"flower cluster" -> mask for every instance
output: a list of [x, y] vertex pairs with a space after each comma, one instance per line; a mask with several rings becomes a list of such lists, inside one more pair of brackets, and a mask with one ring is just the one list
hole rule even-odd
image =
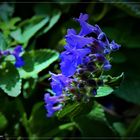
[[98, 25], [93, 26], [87, 23], [88, 18], [88, 14], [83, 14], [81, 13], [79, 17], [74, 19], [76, 21], [80, 23], [81, 29], [79, 33], [78, 33], [73, 29], [68, 29], [67, 34], [65, 37], [66, 40], [65, 51], [61, 53], [60, 57], [61, 61], [60, 64], [60, 68], [62, 73], [57, 75], [51, 73], [52, 75], [52, 79], [51, 86], [54, 93], [52, 96], [48, 93], [45, 94], [45, 101], [46, 105], [45, 105], [48, 112], [48, 117], [52, 116], [55, 111], [61, 110], [67, 100], [70, 99], [80, 101], [88, 101], [89, 97], [94, 97], [97, 93], [97, 91], [98, 87], [103, 85], [104, 83], [101, 75], [103, 71], [109, 70], [111, 69], [110, 58], [110, 53], [119, 49], [120, 47], [121, 46], [114, 42], [115, 41], [110, 42], [106, 35], [100, 28]]
[[54, 93], [53, 96], [49, 96], [51, 95], [48, 93], [45, 94], [44, 99], [47, 104], [45, 106], [48, 111], [48, 112], [47, 116], [50, 117], [52, 116], [54, 112], [61, 109], [63, 105], [63, 102], [65, 97], [66, 96], [62, 93], [67, 90], [69, 86], [72, 81], [72, 79], [65, 76], [61, 74], [56, 74], [58, 75], [51, 73], [52, 77], [50, 78], [52, 79], [51, 86]]
[[1, 51], [0, 49], [0, 58], [3, 56], [13, 55], [15, 58], [15, 67], [18, 68], [23, 66], [24, 64], [24, 62], [21, 56], [20, 55], [23, 51], [22, 46], [19, 45], [15, 47], [14, 50], [7, 50]]

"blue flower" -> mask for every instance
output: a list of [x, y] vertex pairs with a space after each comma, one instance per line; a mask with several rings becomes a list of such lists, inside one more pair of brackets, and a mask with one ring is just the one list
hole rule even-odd
[[97, 39], [105, 43], [108, 48], [109, 45], [109, 41], [105, 33], [103, 32], [102, 32], [98, 35]]
[[65, 47], [66, 51], [62, 52], [60, 56], [61, 60], [61, 63], [60, 63], [62, 74], [68, 77], [68, 76], [72, 76], [76, 71], [76, 69], [79, 65], [83, 64], [83, 59], [86, 55], [90, 53], [92, 51], [88, 48], [85, 48], [86, 45], [89, 45], [95, 40], [91, 37], [86, 37], [78, 35], [77, 35], [75, 30], [73, 29], [68, 29], [67, 33], [66, 37], [65, 35], [66, 41], [67, 43]]
[[50, 78], [52, 79], [51, 86], [53, 91], [56, 96], [57, 96], [61, 95], [63, 91], [65, 88], [66, 87], [71, 83], [71, 79], [61, 74], [56, 75], [56, 74], [51, 73], [52, 77]]
[[10, 54], [10, 51], [8, 50], [4, 50], [2, 53], [2, 55], [6, 56]]
[[102, 62], [102, 63], [106, 61], [106, 59], [104, 55], [102, 54], [97, 53], [93, 55], [95, 56], [94, 62], [95, 61]]
[[47, 112], [47, 117], [51, 117], [55, 112], [62, 109], [62, 104], [61, 104], [63, 101], [63, 97], [61, 96], [50, 96], [49, 92], [48, 94], [47, 92], [44, 96], [45, 103], [46, 103], [45, 107], [48, 113]]
[[15, 47], [13, 51], [9, 50], [0, 51], [0, 57], [4, 56], [13, 55], [15, 58], [16, 62], [15, 63], [15, 67], [19, 68], [20, 67], [21, 67], [25, 64], [21, 56], [20, 55], [23, 51], [22, 46], [19, 45]]
[[16, 55], [14, 55], [16, 60], [15, 65], [16, 68], [20, 68], [21, 67], [25, 64], [22, 58]]
[[8, 50], [3, 50], [5, 51], [0, 50], [0, 59], [2, 56], [6, 56], [10, 54], [10, 51]]
[[45, 107], [48, 113], [47, 116], [50, 117], [57, 111], [62, 109], [62, 103], [64, 100], [63, 90], [64, 91], [66, 91], [72, 81], [71, 79], [61, 74], [56, 75], [56, 74], [51, 73], [52, 77], [50, 78], [52, 79], [51, 86], [54, 94], [51, 97], [49, 93], [46, 93], [44, 97], [45, 103], [46, 103]]
[[23, 66], [25, 64], [21, 56], [20, 55], [22, 52], [23, 51], [22, 46], [19, 45], [18, 47], [17, 45], [11, 53], [11, 56], [12, 54], [15, 58], [16, 59], [15, 66], [16, 67], [18, 68]]
[[103, 54], [105, 50], [106, 48], [107, 50], [106, 45], [105, 43], [101, 41], [96, 39], [97, 40], [94, 40], [91, 46], [92, 53], [91, 54], [99, 53]]
[[83, 62], [83, 59], [86, 55], [90, 53], [90, 49], [86, 48], [80, 49], [72, 48], [74, 49], [70, 49], [60, 54], [62, 55], [60, 56], [61, 60], [62, 60], [60, 64], [62, 73], [63, 74], [68, 77], [69, 76], [71, 76], [76, 72], [77, 66], [83, 64], [84, 60]]
[[106, 71], [111, 69], [111, 65], [104, 55], [102, 54], [97, 54], [99, 53], [93, 55], [95, 58], [92, 60], [99, 62], [101, 62], [103, 65], [103, 70], [105, 70]]
[[121, 46], [118, 44], [114, 42], [114, 39], [110, 44], [110, 48], [113, 52], [114, 51], [118, 50]]
[[70, 48], [72, 48], [77, 47], [75, 48], [79, 49], [83, 47], [88, 44], [92, 43], [94, 39], [91, 37], [85, 37], [78, 35], [76, 35], [73, 29], [68, 29], [67, 33], [69, 33], [65, 36], [66, 40], [66, 41]]
[[103, 52], [105, 55], [110, 53], [111, 52], [110, 49], [107, 48], [103, 50], [105, 51]]
[[[103, 85], [103, 81], [102, 77], [96, 77], [96, 73], [98, 76], [98, 73], [111, 69], [111, 65], [109, 61], [110, 58], [109, 55], [111, 52], [119, 49], [120, 45], [119, 45], [113, 41], [110, 43], [105, 33], [103, 32], [102, 31], [98, 25], [93, 26], [87, 23], [88, 18], [88, 14], [83, 14], [81, 13], [79, 17], [79, 18], [74, 19], [80, 23], [81, 29], [79, 33], [78, 33], [73, 29], [68, 29], [67, 31], [67, 35], [65, 35], [66, 43], [65, 47], [65, 51], [61, 53], [60, 58], [61, 60], [60, 65], [61, 73], [63, 74], [55, 74], [51, 73], [52, 77], [51, 78], [52, 80], [51, 85], [53, 92], [53, 96], [52, 96], [48, 93], [46, 93], [44, 98], [45, 100], [46, 105], [45, 106], [48, 112], [47, 116], [50, 117], [57, 111], [61, 110], [64, 104], [64, 100], [65, 101], [69, 99], [75, 100], [73, 99], [81, 100], [81, 101], [86, 98], [86, 99], [94, 96], [97, 94], [97, 89], [101, 86]], [[89, 89], [91, 90], [89, 96]], [[102, 82], [99, 82], [99, 78], [100, 80]]]
[[80, 36], [84, 36], [93, 32], [97, 34], [99, 34], [101, 31], [98, 25], [93, 26], [89, 24], [86, 22], [88, 19], [88, 14], [83, 14], [81, 13], [79, 17], [80, 18], [75, 18], [75, 20], [79, 22], [81, 27], [81, 30], [79, 34]]
[[20, 54], [20, 52], [21, 54], [23, 50], [22, 46], [19, 45], [15, 47], [13, 51], [13, 55], [14, 54], [19, 56]]
[[112, 66], [111, 65], [108, 60], [106, 60], [103, 65], [103, 69], [106, 71], [111, 69]]

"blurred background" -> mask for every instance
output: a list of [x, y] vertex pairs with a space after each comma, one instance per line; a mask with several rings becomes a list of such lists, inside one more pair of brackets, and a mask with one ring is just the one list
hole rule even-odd
[[[113, 40], [122, 46], [118, 52], [112, 54], [112, 68], [108, 75], [117, 76], [124, 72], [124, 79], [118, 89], [114, 91], [114, 93], [108, 96], [97, 99], [97, 102], [103, 106], [105, 113], [99, 111], [95, 112], [97, 119], [93, 120], [85, 117], [78, 119], [71, 119], [66, 116], [61, 118], [53, 117], [48, 119], [46, 116], [46, 112], [43, 101], [44, 99], [44, 93], [50, 88], [49, 71], [56, 73], [59, 73], [59, 59], [45, 69], [40, 72], [38, 78], [29, 78], [23, 80], [22, 91], [20, 95], [15, 98], [8, 96], [0, 91], [0, 135], [7, 139], [14, 138], [19, 140], [24, 138], [37, 139], [53, 139], [57, 140], [81, 138], [87, 138], [85, 139], [96, 137], [100, 138], [105, 137], [116, 138], [121, 139], [121, 137], [125, 137], [127, 139], [139, 138], [140, 124], [140, 46], [140, 5], [139, 1], [119, 0], [108, 1], [102, 0], [96, 1], [76, 0], [74, 1], [70, 0], [64, 1], [52, 0], [54, 1], [30, 2], [16, 2], [18, 1], [10, 2], [0, 3], [0, 32], [4, 34], [10, 34], [13, 30], [9, 24], [3, 28], [5, 22], [11, 23], [10, 20], [16, 17], [19, 17], [19, 22], [18, 19], [14, 26], [22, 27], [24, 25], [29, 24], [28, 28], [37, 24], [43, 17], [48, 18], [46, 25], [39, 29], [33, 37], [26, 43], [24, 45], [27, 51], [32, 49], [36, 50], [45, 48], [57, 51], [59, 53], [63, 51], [63, 46], [65, 45], [65, 41], [64, 37], [68, 28], [73, 28], [80, 30], [79, 24], [72, 20], [75, 17], [79, 17], [80, 13], [85, 13], [89, 14], [89, 23], [93, 25], [98, 24], [103, 31], [105, 32], [109, 39]], [[102, 120], [107, 120], [110, 127]], [[16, 37], [20, 35], [18, 33], [14, 39], [20, 42]]]

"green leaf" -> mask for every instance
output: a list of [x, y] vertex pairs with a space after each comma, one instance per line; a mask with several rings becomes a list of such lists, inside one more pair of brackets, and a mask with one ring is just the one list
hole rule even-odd
[[139, 89], [140, 85], [140, 78], [139, 74], [137, 73], [139, 75], [135, 75], [136, 73], [133, 73], [133, 75], [131, 74], [126, 73], [126, 75], [123, 82], [122, 83], [120, 87], [116, 90], [115, 91], [114, 93], [118, 96], [130, 102], [137, 103], [135, 104], [140, 104], [140, 99], [139, 101], [140, 95]]
[[73, 119], [84, 137], [101, 137], [99, 138], [103, 137], [108, 136], [108, 137], [115, 136], [114, 132], [113, 131], [109, 125], [108, 124], [107, 120], [106, 120], [103, 108], [101, 105], [95, 102], [96, 103], [92, 106], [92, 110], [87, 114], [77, 116]]
[[126, 128], [124, 124], [120, 122], [114, 122], [113, 125], [114, 128], [120, 136], [124, 136], [126, 132]]
[[45, 33], [49, 31], [56, 23], [59, 19], [61, 15], [61, 12], [57, 12], [56, 14], [55, 12], [49, 22], [49, 25], [44, 29], [43, 33]]
[[9, 32], [8, 33], [11, 31], [9, 30], [14, 30], [18, 27], [16, 25], [14, 25], [22, 19], [18, 17], [17, 17], [10, 19], [11, 20], [7, 23], [5, 22], [1, 22], [0, 25], [0, 29], [4, 30], [2, 31], [4, 32], [8, 30]]
[[62, 134], [65, 134], [67, 129], [72, 129], [75, 125], [75, 123], [73, 122], [66, 122], [66, 124], [63, 120], [63, 122], [54, 117], [48, 118], [47, 119], [46, 113], [47, 113], [45, 108], [43, 102], [39, 102], [37, 103], [33, 106], [33, 108], [31, 114], [28, 121], [28, 129], [30, 133], [30, 137], [32, 137], [32, 139], [39, 139], [41, 137], [53, 137], [57, 135], [58, 136], [59, 136], [61, 132], [63, 137], [64, 135]]
[[138, 60], [140, 60], [140, 50], [138, 49], [127, 49], [127, 51], [125, 51], [125, 53], [127, 57], [127, 62], [122, 65], [121, 66], [120, 68], [118, 64], [118, 68], [119, 67], [118, 71], [122, 71], [123, 70], [125, 74], [124, 79], [121, 84], [119, 88], [113, 92], [118, 96], [129, 102], [135, 103], [136, 104], [140, 104], [140, 74], [139, 75], [140, 70], [140, 66]]
[[[24, 46], [26, 46], [29, 40], [42, 28], [48, 23], [49, 19], [48, 17], [44, 18], [43, 17], [45, 16], [38, 16], [34, 17], [32, 19], [26, 20], [19, 24], [19, 28], [17, 30], [13, 31], [10, 33], [11, 37], [15, 39], [17, 41], [22, 44], [24, 44]], [[23, 27], [23, 32], [22, 30]]]
[[5, 116], [0, 112], [0, 132], [2, 130], [7, 126], [8, 122]]
[[10, 5], [6, 3], [4, 3], [0, 5], [0, 19], [2, 19], [2, 20], [7, 22], [12, 15], [14, 11], [14, 8]]
[[97, 91], [97, 95], [94, 96], [97, 97], [101, 97], [106, 96], [112, 93], [113, 92], [113, 88], [109, 87], [111, 86], [104, 85], [104, 86], [99, 87]]
[[[2, 112], [3, 112], [5, 116], [8, 121], [8, 125], [9, 124], [6, 128], [8, 128], [4, 131], [6, 132], [10, 135], [12, 135], [16, 137], [18, 137], [22, 135], [21, 127], [22, 125], [22, 129], [24, 125], [22, 124], [23, 118], [22, 118], [26, 113], [23, 106], [22, 102], [18, 97], [16, 98], [10, 99], [9, 97], [2, 95], [4, 98], [1, 99], [5, 99], [3, 103], [4, 107], [2, 108]], [[10, 126], [10, 130], [9, 128]]]
[[[135, 3], [131, 3], [131, 1], [125, 2], [122, 0], [116, 0], [118, 1], [114, 0], [110, 2], [114, 2], [113, 5], [115, 5], [117, 7], [121, 9], [130, 15], [136, 17], [140, 17], [140, 6], [136, 1]], [[118, 3], [115, 3], [116, 2]]]
[[46, 5], [44, 4], [36, 4], [34, 8], [35, 13], [38, 15], [42, 15], [49, 16], [50, 19], [48, 25], [46, 25], [38, 35], [38, 36], [44, 33], [47, 33], [57, 22], [60, 18], [61, 14], [60, 10], [56, 9], [55, 10], [53, 6], [52, 8], [52, 5], [47, 3]]
[[1, 68], [0, 77], [1, 77], [0, 82], [0, 88], [6, 93], [10, 96], [14, 97], [18, 96], [21, 92], [21, 80], [19, 74], [17, 70], [13, 65], [13, 64], [7, 62], [6, 67], [2, 69]]
[[71, 113], [77, 109], [75, 108], [78, 108], [80, 104], [77, 102], [73, 103], [70, 103], [65, 106], [61, 111], [59, 111], [57, 115], [59, 119], [63, 118], [63, 117], [67, 116]]
[[139, 134], [140, 130], [140, 115], [138, 115], [131, 123], [128, 128], [125, 136], [127, 140], [127, 136], [128, 138], [129, 140], [129, 137], [140, 137], [140, 132]]
[[76, 116], [81, 116], [79, 115], [88, 114], [86, 113], [90, 112], [91, 109], [94, 102], [93, 103], [93, 98], [87, 102], [80, 102], [82, 103], [78, 102], [72, 102], [66, 103], [68, 104], [64, 106], [62, 110], [59, 111], [57, 115], [59, 119], [62, 119], [64, 117], [68, 117], [72, 119], [73, 118]]
[[33, 26], [30, 27], [30, 25], [27, 29], [26, 27], [26, 31], [25, 29], [23, 33], [24, 42], [28, 42], [30, 38], [36, 34], [42, 27], [46, 25], [46, 24], [49, 20], [49, 18], [47, 17], [41, 21]]
[[44, 49], [40, 50], [33, 50], [29, 52], [26, 52], [23, 56], [24, 62], [25, 60], [25, 64], [20, 70], [20, 74], [22, 78], [27, 78], [36, 76], [36, 75], [44, 69], [48, 67], [51, 64], [58, 59], [59, 55], [58, 52], [51, 50], [47, 49]]
[[105, 114], [102, 106], [96, 102], [95, 101], [91, 111], [88, 113], [88, 117], [91, 118], [96, 118], [94, 119], [99, 120], [106, 121]]
[[10, 33], [11, 37], [20, 43], [24, 43], [24, 40], [21, 29], [19, 27], [17, 30], [13, 31]]
[[[74, 126], [75, 128], [75, 123], [73, 122], [69, 122], [71, 123], [68, 123], [60, 125], [57, 127], [48, 132], [47, 135], [49, 137], [55, 136], [56, 134], [59, 135], [57, 134], [62, 133], [62, 137], [64, 134], [65, 133], [67, 132], [63, 130], [67, 130], [71, 131], [69, 130], [73, 131]], [[65, 135], [67, 135], [66, 133]]]
[[[34, 138], [39, 139], [39, 137], [52, 137], [56, 135], [58, 132], [59, 134], [59, 129], [56, 130], [56, 128], [60, 125], [60, 121], [57, 120], [57, 118], [51, 117], [52, 118], [47, 118], [46, 113], [47, 113], [45, 108], [43, 102], [40, 102], [36, 103], [33, 107], [29, 120], [28, 120], [30, 132], [32, 133], [32, 137], [36, 137]], [[55, 132], [52, 133], [52, 132], [54, 128]]]
[[[119, 8], [127, 13], [132, 16], [137, 17], [139, 18], [140, 16], [140, 7], [139, 2], [135, 1], [135, 2], [130, 1], [132, 0], [123, 1], [125, 0], [108, 0], [108, 3], [111, 3], [108, 5], [112, 5], [111, 4], [117, 7], [118, 8]], [[105, 0], [101, 0], [99, 1], [106, 2]]]
[[[23, 85], [23, 94], [24, 98], [28, 98], [36, 91], [37, 79], [33, 78], [30, 78], [26, 81], [25, 82]], [[38, 82], [39, 82], [39, 81], [38, 80]]]
[[2, 33], [0, 31], [0, 50], [4, 50], [7, 49], [7, 44]]
[[109, 75], [110, 76], [106, 76], [106, 79], [105, 84], [113, 88], [119, 87], [122, 82], [124, 79], [124, 73], [122, 73], [122, 74], [116, 77], [112, 77]]
[[15, 25], [15, 24], [20, 21], [21, 21], [21, 18], [19, 17], [16, 17], [12, 18], [9, 22], [8, 27], [9, 25], [9, 29], [14, 29], [18, 27]]
[[21, 28], [25, 29], [23, 28], [27, 29], [25, 28], [29, 26], [35, 25], [45, 18], [47, 16], [38, 16], [36, 15], [32, 17], [23, 21], [20, 23], [19, 23], [18, 27]]

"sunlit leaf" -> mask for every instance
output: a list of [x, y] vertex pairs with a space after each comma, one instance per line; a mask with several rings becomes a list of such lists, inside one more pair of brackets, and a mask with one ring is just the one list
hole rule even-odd
[[2, 33], [0, 31], [0, 50], [4, 50], [7, 49], [7, 44], [5, 39]]
[[113, 88], [112, 88], [109, 86], [106, 85], [104, 86], [99, 87], [97, 91], [97, 95], [94, 96], [96, 97], [101, 97], [106, 96], [112, 93], [113, 92]]
[[0, 77], [2, 77], [0, 80], [0, 88], [6, 93], [10, 96], [14, 97], [18, 96], [21, 92], [21, 81], [18, 71], [12, 64], [8, 63], [7, 63], [6, 67], [2, 69], [1, 68]]
[[35, 35], [35, 32], [36, 34], [38, 30], [39, 31], [45, 24], [46, 26], [47, 21], [48, 23], [49, 18], [47, 17], [40, 22], [32, 26], [33, 27], [25, 28], [27, 29], [23, 31], [23, 34], [24, 42], [28, 42], [31, 37]]
[[57, 12], [59, 13], [54, 13], [54, 14], [51, 19], [50, 18], [49, 25], [44, 29], [44, 33], [45, 33], [50, 30], [59, 19], [61, 15], [61, 12]]
[[115, 136], [115, 133], [114, 132], [108, 124], [106, 119], [105, 116], [104, 111], [102, 107], [102, 106], [97, 103], [96, 103], [91, 107], [93, 107], [91, 111], [87, 114], [82, 115], [78, 116], [75, 117], [74, 120], [77, 126], [82, 133], [83, 136], [86, 137], [99, 137], [101, 138], [107, 136]]
[[20, 74], [22, 78], [27, 78], [36, 76], [36, 75], [44, 69], [48, 67], [51, 64], [58, 59], [59, 55], [58, 52], [51, 50], [47, 49], [43, 49], [41, 50], [33, 50], [24, 54], [23, 56], [24, 62], [25, 60], [25, 64], [20, 70]]

